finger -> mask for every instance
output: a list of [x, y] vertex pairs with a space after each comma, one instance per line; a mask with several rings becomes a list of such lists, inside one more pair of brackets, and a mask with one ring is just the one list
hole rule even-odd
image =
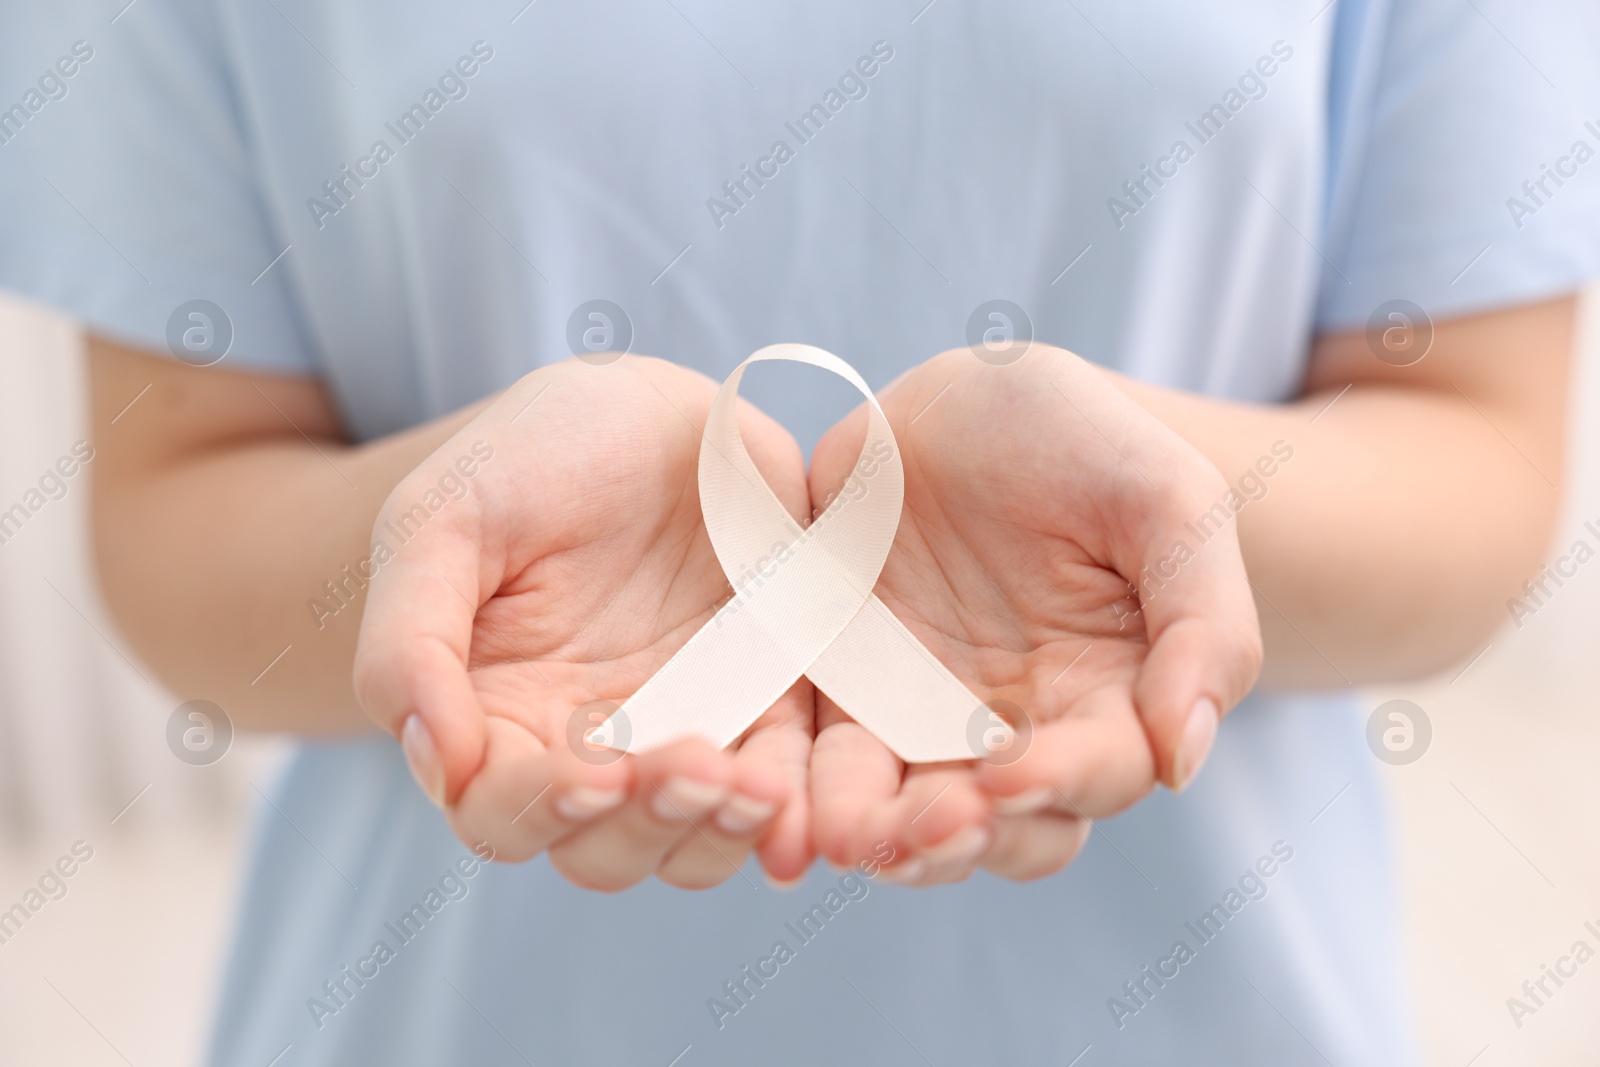
[[822, 435], [813, 450], [808, 479], [810, 498], [810, 512], [813, 518], [821, 514], [840, 491], [857, 464], [868, 421], [866, 403], [859, 405]]
[[1001, 813], [1016, 815], [1050, 810], [1092, 818], [1110, 817], [1148, 794], [1154, 780], [1154, 759], [1144, 727], [1129, 705], [1126, 693], [1117, 686], [1107, 686], [1080, 697], [1069, 716], [1034, 725], [1027, 750], [1012, 762], [1002, 765], [979, 761], [975, 776]]
[[[820, 730], [813, 748], [810, 766], [810, 792], [812, 816], [812, 841], [818, 852], [838, 867], [850, 866], [871, 854], [870, 847], [866, 853], [857, 852], [860, 830], [872, 811], [890, 806], [899, 793], [903, 765], [883, 743], [854, 721], [840, 720]], [[910, 850], [900, 846], [895, 849], [896, 859], [906, 858]]]
[[747, 400], [741, 398], [738, 407], [738, 419], [742, 440], [752, 461], [771, 490], [791, 516], [801, 520], [809, 520], [810, 513], [804, 456], [798, 444], [783, 426]]
[[362, 618], [353, 674], [356, 697], [370, 718], [385, 730], [400, 737], [413, 773], [429, 797], [442, 806], [451, 802], [483, 761], [486, 737], [484, 713], [468, 677], [467, 667], [474, 617], [480, 605], [480, 551], [466, 509], [459, 506], [424, 525], [372, 578]]
[[[1258, 618], [1239, 547], [1236, 527], [1221, 498], [1192, 487], [1163, 501], [1139, 538], [1142, 548], [1135, 559], [1119, 565], [1124, 574], [1139, 574], [1138, 590], [1150, 648], [1134, 688], [1135, 704], [1148, 732], [1160, 781], [1179, 790], [1190, 782], [1211, 748], [1220, 716], [1246, 695], [1260, 673], [1262, 650]], [[1191, 554], [1179, 565], [1170, 555], [1175, 545], [1193, 546]], [[1196, 530], [1213, 532], [1196, 546]]]
[[1160, 781], [1179, 792], [1193, 780], [1211, 750], [1222, 716], [1249, 688], [1242, 678], [1254, 679], [1262, 659], [1259, 635], [1233, 636], [1204, 620], [1187, 618], [1167, 626], [1153, 644], [1135, 687], [1135, 700], [1149, 735], [1150, 746], [1157, 756]]
[[984, 869], [1000, 877], [1015, 881], [1035, 880], [1057, 872], [1069, 864], [1081, 850], [1091, 830], [1091, 821], [1076, 816], [1045, 813], [1027, 816], [999, 816], [990, 824], [995, 838], [981, 864]]
[[887, 813], [887, 827], [869, 834], [873, 841], [886, 840], [898, 847], [901, 841], [912, 852], [911, 869], [900, 872], [902, 879], [922, 886], [962, 881], [970, 876], [992, 843], [991, 808], [988, 799], [980, 793], [971, 764], [925, 764], [912, 767], [892, 808]]
[[752, 758], [759, 757], [765, 764], [776, 768], [785, 782], [785, 801], [757, 848], [768, 878], [784, 887], [804, 876], [814, 857], [811, 835], [812, 821], [808, 776], [813, 747], [813, 728], [810, 721], [812, 694], [808, 684], [804, 693], [805, 721], [781, 727], [756, 730], [742, 745], [735, 760], [744, 760], [748, 751]]
[[912, 767], [901, 782], [901, 762], [875, 737], [851, 720], [826, 727], [818, 736], [812, 762], [813, 836], [819, 851], [837, 866], [846, 867], [878, 854], [887, 845], [895, 861], [883, 871], [888, 880], [919, 884], [966, 878], [988, 843], [983, 824], [989, 815], [989, 802], [979, 793], [969, 764], [931, 764]]
[[633, 769], [635, 785], [629, 799], [615, 810], [573, 831], [548, 849], [552, 865], [570, 881], [584, 888], [615, 891], [635, 884], [654, 872], [677, 844], [696, 832], [695, 825], [711, 816], [727, 796], [733, 775], [732, 758], [701, 738], [689, 738], [637, 757]]
[[[782, 736], [775, 747], [770, 739], [763, 744], [759, 735], [754, 735], [733, 755], [733, 771], [726, 799], [670, 851], [656, 871], [661, 880], [680, 888], [697, 889], [715, 886], [739, 871], [757, 843], [784, 809], [792, 783], [787, 771], [768, 749], [782, 748]], [[803, 742], [806, 736], [797, 729], [775, 728], [760, 733], [795, 734]]]
[[1218, 717], [1243, 698], [1258, 677], [1262, 657], [1258, 620], [1238, 541], [1234, 493], [1215, 467], [1178, 434], [1126, 394], [1125, 387], [1106, 394], [1108, 372], [1062, 352], [1054, 362], [1059, 382], [1083, 397], [1094, 413], [1093, 424], [1105, 439], [1123, 441], [1115, 460], [1134, 472], [1116, 498], [1114, 533], [1104, 546], [1117, 571], [1135, 585], [1151, 650], [1136, 685], [1135, 702], [1148, 730], [1161, 782], [1180, 789], [1191, 779], [1208, 749]]
[[626, 757], [600, 763], [586, 762], [562, 746], [549, 750], [533, 733], [512, 720], [493, 715], [487, 722], [486, 756], [479, 772], [467, 783], [456, 803], [447, 810], [452, 828], [470, 846], [484, 841], [494, 847], [497, 858], [520, 863], [543, 851], [573, 831], [621, 805], [627, 799], [633, 782], [633, 761]]

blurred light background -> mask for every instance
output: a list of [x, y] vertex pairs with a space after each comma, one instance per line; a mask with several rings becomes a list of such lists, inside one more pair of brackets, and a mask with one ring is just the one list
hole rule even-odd
[[[211, 767], [186, 765], [166, 747], [166, 720], [181, 701], [124, 654], [94, 588], [86, 529], [87, 481], [80, 475], [0, 547], [0, 912], [17, 902], [79, 840], [94, 851], [53, 899], [0, 947], [0, 1065], [195, 1065], [202, 1052], [254, 808], [286, 751], [282, 742], [243, 736]], [[1583, 967], [1536, 1013], [1514, 1024], [1505, 1001], [1568, 951], [1600, 914], [1600, 567], [1584, 567], [1518, 629], [1507, 624], [1478, 659], [1427, 683], [1373, 690], [1366, 707], [1400, 696], [1420, 704], [1433, 724], [1431, 748], [1415, 764], [1384, 768], [1396, 812], [1416, 1004], [1427, 1062], [1441, 1067], [1600, 1064], [1600, 962]], [[71, 322], [0, 294], [0, 511], [17, 501], [74, 442], [87, 437], [81, 336]], [[1600, 519], [1600, 298], [1599, 290], [1587, 301], [1575, 386], [1569, 488], [1557, 555]]]

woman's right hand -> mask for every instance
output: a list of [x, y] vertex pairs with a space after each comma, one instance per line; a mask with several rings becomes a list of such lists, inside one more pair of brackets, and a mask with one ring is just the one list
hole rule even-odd
[[[813, 693], [804, 678], [727, 751], [693, 738], [635, 757], [596, 747], [583, 737], [610, 709], [627, 698], [707, 621], [731, 591], [704, 529], [698, 497], [697, 461], [704, 419], [717, 386], [703, 376], [659, 360], [626, 356], [611, 364], [569, 361], [528, 374], [398, 484], [379, 515], [372, 537], [392, 551], [371, 580], [355, 662], [355, 691], [369, 717], [401, 741], [414, 776], [468, 845], [488, 844], [500, 859], [518, 861], [548, 850], [552, 864], [576, 885], [618, 890], [654, 874], [679, 887], [710, 887], [734, 873], [754, 848], [776, 881], [797, 879], [811, 863], [805, 778], [813, 734]], [[779, 498], [799, 520], [810, 510], [803, 458], [793, 439], [773, 421], [746, 404], [739, 415], [748, 451]]]

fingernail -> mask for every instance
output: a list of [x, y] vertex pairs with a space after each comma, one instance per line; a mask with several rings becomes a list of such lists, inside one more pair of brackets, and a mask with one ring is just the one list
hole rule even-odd
[[807, 872], [803, 872], [792, 879], [785, 881], [775, 878], [769, 873], [764, 872], [767, 881], [773, 889], [784, 892], [792, 891], [800, 886], [805, 880]]
[[913, 858], [905, 862], [891, 867], [882, 868], [879, 873], [880, 877], [890, 882], [900, 884], [912, 884], [919, 880], [926, 872], [928, 866], [922, 858]]
[[702, 816], [723, 800], [726, 794], [725, 786], [707, 783], [684, 777], [675, 776], [667, 780], [652, 797], [651, 806], [657, 817], [668, 822], [692, 821]]
[[1054, 791], [1048, 786], [1038, 786], [1008, 797], [995, 797], [992, 805], [998, 814], [1014, 816], [1032, 814], [1041, 810], [1050, 804]]
[[606, 789], [597, 789], [589, 787], [575, 787], [557, 798], [554, 805], [559, 815], [570, 821], [585, 821], [616, 807], [625, 799], [626, 791], [620, 788]]
[[431, 732], [420, 714], [412, 713], [405, 722], [401, 734], [402, 749], [412, 775], [429, 799], [439, 808], [444, 808], [445, 784], [445, 773]]
[[987, 849], [990, 842], [990, 834], [986, 827], [973, 826], [965, 828], [943, 841], [920, 850], [920, 856], [931, 863], [938, 864], [958, 865], [976, 860]]
[[1195, 702], [1188, 716], [1176, 754], [1174, 773], [1176, 791], [1180, 792], [1188, 786], [1203, 765], [1213, 745], [1220, 718], [1218, 707], [1209, 697], [1201, 697]]
[[771, 819], [777, 808], [777, 804], [737, 793], [730, 796], [717, 813], [716, 824], [725, 832], [732, 835], [745, 835], [751, 833]]

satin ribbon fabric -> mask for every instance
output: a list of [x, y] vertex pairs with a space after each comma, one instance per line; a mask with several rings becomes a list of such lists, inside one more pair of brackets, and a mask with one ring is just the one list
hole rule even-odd
[[[911, 763], [977, 759], [1010, 739], [1008, 726], [932, 655], [872, 592], [895, 538], [903, 503], [904, 472], [893, 432], [871, 389], [849, 364], [825, 350], [795, 343], [761, 348], [731, 373], [715, 397], [705, 426], [698, 467], [701, 506], [710, 541], [736, 594], [622, 706], [615, 722], [595, 732], [596, 739], [623, 751], [642, 752], [694, 734], [726, 747], [803, 675], [901, 758]], [[867, 432], [855, 467], [836, 497], [808, 528], [792, 518], [764, 481], [742, 443], [737, 422], [738, 388], [747, 366], [770, 360], [790, 360], [830, 371], [851, 382], [867, 401]]]

